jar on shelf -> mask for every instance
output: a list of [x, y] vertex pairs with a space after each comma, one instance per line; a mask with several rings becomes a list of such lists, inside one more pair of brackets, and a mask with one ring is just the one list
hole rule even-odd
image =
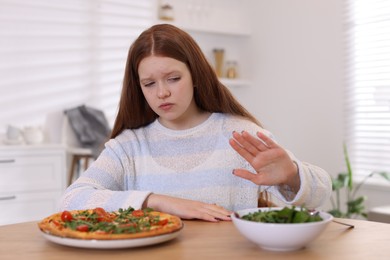
[[218, 77], [220, 78], [223, 76], [223, 72], [224, 54], [225, 53], [224, 49], [214, 48], [213, 51], [215, 62], [215, 71]]
[[159, 19], [161, 20], [172, 21], [174, 20], [174, 10], [172, 5], [168, 4], [162, 4], [160, 7], [159, 15]]
[[238, 77], [237, 68], [237, 62], [235, 61], [227, 61], [226, 66], [226, 77], [230, 79], [234, 79]]

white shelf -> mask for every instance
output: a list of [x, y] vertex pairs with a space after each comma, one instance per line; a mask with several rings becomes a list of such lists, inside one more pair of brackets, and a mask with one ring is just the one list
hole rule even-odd
[[[252, 25], [248, 16], [249, 6], [247, 3], [250, 0], [243, 0], [239, 1], [235, 0], [214, 0], [210, 1], [190, 0], [170, 0], [168, 1], [156, 0], [156, 23], [169, 23], [189, 32], [195, 32], [215, 34], [231, 36], [250, 36]], [[173, 10], [172, 13], [173, 21], [162, 20], [158, 19], [160, 11], [160, 6], [165, 3], [171, 5]]]
[[241, 79], [235, 79], [221, 78], [220, 81], [223, 84], [228, 87], [233, 88], [240, 88], [244, 87], [245, 88], [250, 87], [251, 83], [249, 80]]
[[251, 31], [247, 28], [231, 28], [211, 26], [189, 25], [176, 23], [176, 22], [162, 20], [158, 20], [157, 23], [162, 24], [164, 23], [171, 24], [184, 30], [188, 32], [202, 33], [215, 34], [230, 36], [244, 37], [248, 37], [251, 35]]

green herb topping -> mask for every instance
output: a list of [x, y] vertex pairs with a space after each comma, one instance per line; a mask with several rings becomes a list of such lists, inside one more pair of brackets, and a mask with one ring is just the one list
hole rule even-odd
[[140, 210], [134, 210], [131, 206], [127, 209], [120, 209], [116, 212], [106, 212], [101, 208], [97, 208], [92, 211], [87, 210], [74, 214], [63, 219], [63, 226], [70, 229], [85, 232], [99, 232], [111, 234], [118, 234], [135, 233], [146, 230], [149, 230], [152, 226], [161, 224], [160, 217], [157, 215], [148, 214], [154, 209], [148, 208]]

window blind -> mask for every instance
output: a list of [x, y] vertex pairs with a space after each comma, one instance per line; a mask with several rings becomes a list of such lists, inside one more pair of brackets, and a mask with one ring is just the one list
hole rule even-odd
[[347, 5], [347, 58], [348, 80], [346, 95], [346, 139], [352, 166], [356, 175], [366, 176], [374, 171], [390, 171], [390, 0], [348, 0]]
[[43, 125], [47, 113], [85, 104], [101, 109], [105, 112], [111, 124], [116, 115], [126, 58], [129, 46], [142, 31], [153, 23], [155, 7], [154, 0], [36, 0], [32, 1], [18, 0], [0, 0], [0, 127], [4, 128], [8, 124], [14, 124], [18, 126], [34, 125]]

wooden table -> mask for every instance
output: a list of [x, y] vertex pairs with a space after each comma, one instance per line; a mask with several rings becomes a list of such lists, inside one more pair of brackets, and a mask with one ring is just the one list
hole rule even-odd
[[390, 224], [358, 220], [341, 219], [341, 221], [354, 224], [355, 228], [351, 229], [339, 224], [331, 223], [320, 237], [315, 240], [306, 248], [298, 251], [290, 252], [272, 252], [263, 250], [240, 235], [231, 222], [210, 223], [199, 221], [184, 221], [184, 228], [179, 236], [172, 240], [161, 244], [138, 248], [116, 249], [107, 250], [75, 248], [55, 244], [46, 240], [39, 231], [36, 222], [29, 222], [4, 226], [0, 226], [0, 260], [17, 259], [39, 260], [100, 259], [113, 259], [117, 260], [126, 259], [161, 259], [165, 260], [182, 259], [298, 259], [308, 259], [312, 260], [323, 259], [341, 259], [345, 260], [352, 259], [390, 259]]

